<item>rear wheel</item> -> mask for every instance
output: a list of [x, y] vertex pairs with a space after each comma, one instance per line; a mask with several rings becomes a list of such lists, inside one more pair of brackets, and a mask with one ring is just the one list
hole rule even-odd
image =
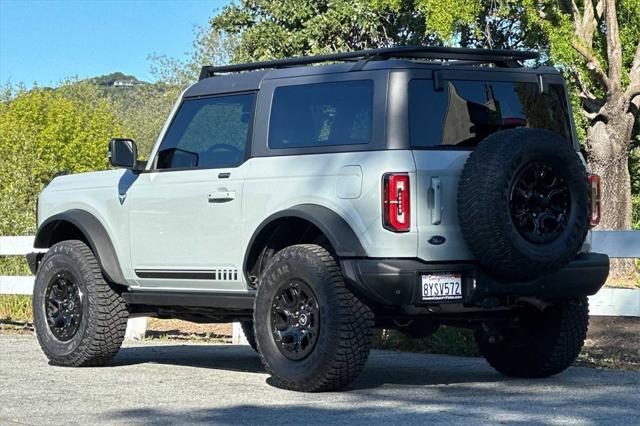
[[260, 277], [254, 311], [254, 321], [258, 351], [265, 367], [278, 387], [307, 392], [333, 390], [344, 387], [354, 380], [362, 369], [368, 357], [374, 322], [372, 311], [345, 287], [340, 269], [332, 255], [325, 249], [317, 245], [306, 244], [287, 247], [276, 254], [271, 260]]
[[492, 367], [501, 373], [508, 376], [528, 378], [546, 377], [560, 373], [569, 367], [576, 359], [586, 338], [588, 323], [588, 302], [586, 297], [578, 300], [565, 300], [554, 304], [541, 311], [533, 307], [521, 310], [515, 318], [515, 322], [498, 330], [485, 323], [476, 333], [476, 338], [480, 351]]
[[53, 365], [68, 366], [100, 366], [109, 362], [118, 351], [124, 338], [128, 316], [127, 305], [116, 290], [104, 280], [101, 270], [93, 254], [87, 245], [80, 241], [72, 240], [58, 243], [51, 247], [43, 259], [35, 281], [33, 301], [34, 324], [38, 340], [43, 351]]

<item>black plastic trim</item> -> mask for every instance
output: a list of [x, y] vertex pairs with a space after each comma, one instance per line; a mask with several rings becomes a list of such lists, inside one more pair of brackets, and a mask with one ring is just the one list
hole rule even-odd
[[268, 225], [279, 219], [288, 217], [304, 219], [317, 227], [326, 236], [337, 256], [342, 257], [367, 257], [366, 252], [356, 235], [349, 225], [340, 215], [326, 207], [313, 204], [300, 204], [273, 214], [265, 219], [255, 230], [247, 246], [243, 263], [243, 269], [246, 275], [248, 262], [254, 250], [254, 244]]
[[50, 217], [41, 224], [36, 234], [34, 245], [35, 248], [48, 248], [59, 241], [54, 241], [54, 236], [57, 229], [66, 223], [73, 225], [82, 233], [93, 252], [103, 272], [109, 280], [114, 283], [126, 285], [127, 283], [123, 275], [117, 255], [108, 233], [100, 221], [93, 215], [86, 211], [78, 209], [72, 209]]
[[547, 299], [588, 296], [594, 294], [604, 285], [609, 271], [609, 260], [607, 255], [598, 253], [579, 254], [569, 265], [556, 273], [525, 282], [511, 283], [501, 282], [485, 274], [472, 262], [443, 263], [427, 262], [417, 259], [344, 259], [340, 261], [345, 278], [357, 291], [371, 301], [387, 306], [421, 305], [420, 294], [420, 275], [429, 272], [457, 272], [462, 274], [463, 282], [463, 303], [467, 306], [473, 306], [484, 298], [496, 296], [517, 296]]
[[252, 309], [255, 297], [253, 293], [238, 294], [236, 293], [209, 293], [154, 291], [130, 291], [128, 292], [123, 292], [122, 296], [128, 304], [133, 305], [168, 306], [191, 306], [234, 309]]

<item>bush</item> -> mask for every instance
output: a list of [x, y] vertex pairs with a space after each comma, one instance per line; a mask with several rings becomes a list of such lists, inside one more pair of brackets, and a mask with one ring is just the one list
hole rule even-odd
[[20, 91], [11, 98], [0, 103], [0, 201], [0, 235], [33, 235], [36, 229], [35, 216], [35, 202], [39, 193], [59, 171], [84, 172], [108, 168], [107, 155], [107, 143], [110, 137], [121, 133], [121, 125], [110, 104], [100, 96], [97, 87], [84, 83], [66, 84], [55, 90], [37, 88], [28, 92]]

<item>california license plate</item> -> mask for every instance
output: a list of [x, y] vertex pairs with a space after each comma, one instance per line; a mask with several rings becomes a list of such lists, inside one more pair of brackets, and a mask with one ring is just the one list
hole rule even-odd
[[462, 281], [461, 274], [449, 273], [441, 273], [437, 274], [428, 274], [422, 275], [422, 301], [431, 301], [454, 300], [462, 299]]

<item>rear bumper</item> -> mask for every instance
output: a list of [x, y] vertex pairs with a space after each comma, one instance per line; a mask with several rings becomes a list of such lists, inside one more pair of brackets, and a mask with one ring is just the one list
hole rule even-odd
[[475, 263], [430, 263], [415, 259], [343, 259], [341, 263], [345, 277], [356, 290], [372, 301], [387, 306], [417, 306], [424, 305], [421, 299], [421, 275], [425, 273], [442, 272], [452, 272], [461, 273], [463, 289], [462, 303], [466, 306], [480, 306], [483, 301], [493, 297], [534, 297], [540, 299], [552, 299], [593, 295], [604, 285], [609, 271], [609, 259], [607, 255], [598, 253], [585, 253], [579, 255], [564, 268], [553, 274], [525, 282], [503, 283], [481, 272]]

